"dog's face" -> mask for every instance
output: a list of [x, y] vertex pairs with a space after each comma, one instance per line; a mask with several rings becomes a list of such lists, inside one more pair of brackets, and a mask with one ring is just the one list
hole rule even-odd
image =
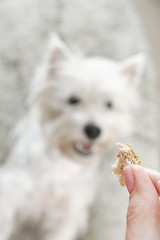
[[119, 135], [130, 131], [130, 113], [136, 101], [136, 86], [142, 71], [143, 56], [138, 55], [122, 63], [118, 63], [101, 58], [82, 58], [71, 55], [66, 47], [58, 38], [54, 37], [51, 41], [52, 48], [49, 51], [45, 66], [40, 71], [41, 83], [38, 90], [36, 104], [38, 103], [44, 132], [48, 143], [49, 149], [53, 149], [56, 145], [62, 153], [70, 158], [77, 159], [91, 158], [98, 154], [104, 148], [109, 144], [116, 140]]

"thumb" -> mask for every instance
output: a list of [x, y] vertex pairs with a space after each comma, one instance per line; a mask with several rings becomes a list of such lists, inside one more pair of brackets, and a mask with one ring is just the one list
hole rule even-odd
[[124, 169], [124, 173], [127, 187], [130, 194], [128, 210], [127, 215], [127, 223], [126, 240], [139, 240], [143, 239], [148, 240], [154, 239], [155, 240], [160, 240], [159, 228], [160, 222], [160, 206], [159, 201], [158, 194], [150, 178], [143, 168], [138, 166], [129, 166]]

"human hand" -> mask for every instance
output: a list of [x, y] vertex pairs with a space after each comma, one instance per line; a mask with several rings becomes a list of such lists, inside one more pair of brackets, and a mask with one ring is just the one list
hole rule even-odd
[[159, 200], [160, 192], [160, 173], [156, 172], [156, 171], [138, 166], [127, 166], [124, 170], [125, 179], [128, 191], [130, 194], [127, 216], [126, 240], [160, 240], [160, 204]]

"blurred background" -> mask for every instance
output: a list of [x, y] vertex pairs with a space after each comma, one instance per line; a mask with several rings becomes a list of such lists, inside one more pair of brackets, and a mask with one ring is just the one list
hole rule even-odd
[[[87, 55], [99, 55], [117, 60], [122, 60], [136, 53], [143, 52], [147, 58], [144, 77], [139, 87], [141, 99], [139, 103], [139, 108], [134, 114], [134, 130], [130, 139], [124, 140], [131, 143], [136, 151], [144, 161], [144, 165], [152, 168], [159, 169], [159, 107], [160, 101], [159, 97], [160, 85], [160, 32], [159, 28], [160, 16], [160, 0], [44, 0], [16, 0], [12, 1], [8, 0], [0, 0], [0, 162], [5, 161], [12, 145], [11, 137], [11, 132], [17, 121], [22, 118], [27, 110], [26, 101], [29, 89], [30, 82], [34, 74], [36, 68], [40, 63], [43, 58], [48, 37], [51, 31], [55, 31], [61, 34], [67, 43], [72, 46], [78, 47], [81, 51]], [[115, 160], [116, 152], [115, 146], [113, 149], [107, 149], [103, 168], [100, 181], [100, 186], [96, 201], [91, 211], [91, 217], [86, 240], [102, 240], [107, 239], [111, 240], [124, 239], [125, 229], [125, 216], [127, 208], [128, 196], [126, 189], [120, 187], [119, 182], [111, 175], [111, 163]]]
[[[136, 0], [132, 0], [135, 6], [137, 11], [143, 22], [144, 27], [150, 42], [152, 48], [156, 66], [156, 68], [158, 75], [158, 79], [160, 79], [160, 53], [159, 55], [160, 49], [160, 33], [159, 29], [160, 13], [160, 1], [158, 0], [152, 0], [154, 1], [148, 0], [139, 0], [141, 1]], [[159, 80], [158, 83], [158, 87], [160, 83], [160, 81]]]

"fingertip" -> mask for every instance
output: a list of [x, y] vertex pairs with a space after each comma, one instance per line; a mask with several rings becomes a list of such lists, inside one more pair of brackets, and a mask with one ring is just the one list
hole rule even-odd
[[124, 174], [126, 185], [129, 193], [130, 195], [133, 191], [135, 186], [135, 178], [133, 173], [133, 169], [132, 166], [126, 166], [124, 169]]
[[135, 178], [135, 192], [138, 194], [144, 195], [144, 196], [148, 197], [148, 194], [155, 195], [155, 192], [157, 195], [157, 192], [152, 181], [151, 180], [149, 176], [144, 168], [144, 167], [136, 165], [132, 168]]

